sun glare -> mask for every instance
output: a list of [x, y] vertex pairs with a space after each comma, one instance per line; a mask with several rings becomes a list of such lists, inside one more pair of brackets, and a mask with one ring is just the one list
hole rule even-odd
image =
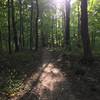
[[71, 5], [77, 1], [75, 0], [71, 0]]
[[64, 4], [65, 2], [65, 0], [53, 0], [54, 4], [56, 5], [60, 4]]
[[[59, 7], [60, 6], [64, 4], [65, 4], [66, 0], [53, 0], [54, 4]], [[73, 5], [73, 3], [77, 2], [75, 1], [77, 0], [70, 0], [70, 4]]]

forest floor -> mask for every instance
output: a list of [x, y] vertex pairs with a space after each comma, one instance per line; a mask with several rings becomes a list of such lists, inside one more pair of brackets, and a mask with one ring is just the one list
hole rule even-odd
[[40, 51], [36, 52], [33, 55], [33, 52], [29, 52], [27, 51], [23, 53], [19, 53], [11, 56], [8, 55], [4, 56], [4, 54], [0, 54], [0, 67], [1, 65], [0, 74], [0, 100], [100, 100], [100, 58], [96, 56], [96, 59], [94, 63], [90, 64], [84, 64], [84, 65], [80, 63], [80, 56], [73, 55], [62, 53], [64, 52], [53, 50], [47, 49], [45, 48]]

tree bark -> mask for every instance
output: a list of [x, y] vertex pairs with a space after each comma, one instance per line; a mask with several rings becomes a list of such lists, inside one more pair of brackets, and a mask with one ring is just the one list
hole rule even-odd
[[64, 45], [65, 43], [65, 48], [68, 48], [69, 50], [70, 42], [70, 0], [66, 0], [66, 20], [65, 18], [66, 22], [65, 33], [64, 39], [65, 37], [64, 41], [65, 41]]
[[78, 4], [78, 42], [80, 39], [80, 35], [81, 29], [80, 25], [81, 27], [80, 18], [80, 4]]
[[51, 43], [53, 48], [54, 46], [54, 17], [53, 15], [51, 20], [52, 22], [51, 31], [52, 29], [51, 33], [52, 32], [51, 34], [52, 40]]
[[18, 52], [19, 50], [18, 40], [18, 36], [16, 28], [15, 17], [15, 13], [14, 4], [13, 0], [11, 0], [12, 13], [12, 24], [14, 36], [15, 48], [15, 52]]
[[2, 49], [2, 38], [1, 29], [0, 32], [0, 49]]
[[87, 0], [82, 0], [81, 3], [81, 33], [83, 45], [84, 55], [85, 60], [88, 60], [92, 58], [92, 52], [90, 46], [90, 40], [88, 32], [88, 18], [87, 5]]
[[22, 15], [23, 12], [22, 11], [23, 7], [22, 9], [23, 4], [22, 6], [22, 0], [19, 0], [20, 12], [20, 31], [19, 44], [21, 50], [23, 46], [22, 36], [23, 34], [23, 13]]
[[33, 0], [31, 0], [31, 13], [30, 20], [31, 18], [30, 23], [30, 50], [32, 50], [33, 38]]
[[11, 22], [10, 15], [11, 13], [10, 8], [11, 4], [10, 6], [10, 0], [8, 0], [8, 40], [9, 50], [9, 54], [11, 54]]
[[38, 23], [39, 13], [39, 9], [38, 0], [36, 0], [37, 13], [36, 18], [36, 37], [35, 46], [35, 50], [38, 50]]

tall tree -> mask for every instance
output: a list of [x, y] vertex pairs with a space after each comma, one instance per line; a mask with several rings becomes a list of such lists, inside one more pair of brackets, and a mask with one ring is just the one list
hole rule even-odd
[[51, 19], [52, 23], [51, 28], [51, 36], [52, 40], [51, 43], [53, 48], [54, 46], [54, 16], [52, 16]]
[[43, 29], [44, 30], [43, 28], [44, 26], [43, 19], [43, 13], [41, 16], [41, 37], [42, 47], [45, 47], [45, 37]]
[[65, 18], [66, 22], [65, 33], [64, 38], [64, 40], [65, 44], [64, 42], [66, 49], [68, 47], [69, 49], [70, 43], [70, 1], [72, 0], [66, 0], [66, 20]]
[[20, 12], [19, 10], [20, 16], [20, 30], [19, 43], [20, 48], [21, 50], [23, 46], [22, 42], [23, 43], [22, 39], [23, 31], [23, 1], [21, 0], [19, 0], [19, 4]]
[[30, 22], [30, 49], [32, 50], [33, 37], [33, 0], [31, 0], [31, 9]]
[[36, 30], [36, 37], [35, 46], [35, 50], [39, 49], [38, 48], [38, 25], [39, 13], [39, 7], [38, 0], [36, 0], [36, 7], [37, 11], [36, 20], [36, 28], [35, 26]]
[[11, 16], [11, 11], [10, 6], [11, 8], [10, 4], [10, 0], [8, 0], [8, 41], [9, 49], [9, 53], [11, 53], [11, 17], [10, 14]]
[[92, 57], [92, 52], [90, 46], [90, 41], [88, 31], [88, 18], [87, 5], [87, 0], [81, 0], [81, 33], [83, 45], [84, 53], [84, 59], [87, 60], [91, 59]]
[[12, 13], [12, 24], [14, 36], [15, 48], [15, 52], [19, 51], [18, 38], [18, 36], [16, 28], [15, 17], [15, 13], [14, 0], [11, 0]]
[[0, 32], [0, 50], [2, 47], [2, 38], [1, 29]]
[[77, 4], [78, 3], [77, 7], [78, 15], [77, 13], [78, 21], [78, 29], [77, 40], [78, 40], [77, 43], [77, 47], [80, 48], [81, 46], [80, 42], [81, 38], [80, 37], [81, 30], [81, 26], [80, 13], [80, 2], [78, 0]]

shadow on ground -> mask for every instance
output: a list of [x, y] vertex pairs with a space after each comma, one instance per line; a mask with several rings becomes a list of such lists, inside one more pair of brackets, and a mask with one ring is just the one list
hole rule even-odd
[[[23, 88], [16, 96], [10, 98], [9, 100], [100, 100], [100, 66], [100, 62], [98, 59], [94, 64], [90, 65], [83, 65], [79, 63], [79, 58], [75, 56], [75, 57], [73, 56], [71, 57], [67, 55], [60, 55], [60, 53], [55, 53], [51, 52], [46, 49], [45, 48], [42, 52], [41, 58], [41, 62], [39, 66], [35, 68], [37, 69], [36, 70], [32, 72], [31, 70], [31, 73], [28, 77], [27, 75], [27, 79]], [[7, 100], [9, 99], [4, 99]]]

